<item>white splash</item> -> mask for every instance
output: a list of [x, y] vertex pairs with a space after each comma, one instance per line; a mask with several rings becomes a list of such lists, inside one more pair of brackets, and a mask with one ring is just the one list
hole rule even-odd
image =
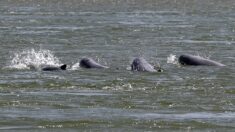
[[80, 63], [78, 62], [76, 63], [75, 64], [71, 66], [71, 70], [78, 70], [80, 66]]
[[176, 56], [177, 55], [170, 54], [167, 58], [167, 63], [175, 64], [179, 64], [178, 63]]
[[57, 66], [61, 64], [58, 58], [55, 57], [53, 53], [49, 50], [45, 50], [41, 49], [39, 50], [32, 49], [28, 50], [25, 50], [21, 52], [14, 53], [13, 57], [10, 57], [13, 59], [10, 62], [9, 66], [5, 67], [7, 68], [14, 69], [29, 69], [33, 68], [34, 69], [38, 69], [40, 66], [45, 65], [53, 65]]

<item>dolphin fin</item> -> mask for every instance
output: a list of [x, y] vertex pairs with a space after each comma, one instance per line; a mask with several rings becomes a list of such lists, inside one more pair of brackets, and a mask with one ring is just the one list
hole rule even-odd
[[60, 66], [61, 70], [66, 70], [67, 65], [65, 64], [64, 64]]

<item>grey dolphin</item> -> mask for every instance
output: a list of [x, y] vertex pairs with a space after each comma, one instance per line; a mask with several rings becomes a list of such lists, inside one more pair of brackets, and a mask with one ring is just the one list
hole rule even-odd
[[42, 71], [53, 71], [62, 70], [66, 70], [67, 66], [68, 65], [64, 64], [58, 67], [54, 66], [46, 66], [42, 68]]
[[109, 67], [100, 64], [95, 61], [91, 58], [84, 58], [80, 60], [80, 64], [79, 62], [80, 67], [85, 68], [100, 68], [98, 69], [107, 68]]
[[225, 65], [215, 61], [211, 60], [198, 56], [191, 55], [189, 54], [184, 54], [180, 56], [178, 60], [180, 64], [185, 65], [201, 66], [199, 65], [203, 66], [225, 66]]
[[131, 70], [134, 71], [139, 71], [154, 72], [160, 72], [163, 70], [161, 69], [157, 69], [159, 70], [154, 69], [154, 66], [153, 66], [146, 61], [143, 57], [137, 57], [139, 58], [135, 58], [132, 63], [131, 66]]

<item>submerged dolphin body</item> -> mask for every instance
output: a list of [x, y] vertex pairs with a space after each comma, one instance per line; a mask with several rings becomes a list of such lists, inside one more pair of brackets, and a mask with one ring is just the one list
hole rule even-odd
[[66, 70], [67, 66], [68, 65], [64, 64], [58, 67], [54, 66], [46, 66], [42, 68], [42, 71], [53, 71], [62, 70]]
[[91, 58], [83, 58], [82, 60], [81, 58], [79, 65], [81, 66], [79, 67], [86, 68], [97, 68], [100, 69], [107, 68], [109, 67], [100, 64], [95, 61]]
[[196, 56], [188, 54], [184, 54], [180, 56], [178, 60], [180, 64], [185, 65], [201, 66], [225, 66], [225, 65], [215, 61], [200, 57], [201, 56]]
[[155, 67], [153, 66], [146, 61], [143, 57], [137, 57], [139, 58], [135, 58], [132, 63], [131, 66], [131, 70], [134, 71], [142, 71], [145, 72], [143, 71], [148, 72], [161, 72], [161, 69], [157, 70], [153, 68]]

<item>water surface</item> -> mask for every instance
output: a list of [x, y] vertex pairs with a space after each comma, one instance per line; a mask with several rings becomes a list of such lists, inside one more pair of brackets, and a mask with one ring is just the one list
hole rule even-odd
[[[134, 1], [128, 0], [124, 1], [104, 0], [97, 1], [93, 0], [63, 0], [58, 2], [41, 0], [36, 1], [28, 0], [10, 0], [0, 2], [0, 112], [0, 131], [79, 131], [186, 131], [194, 132], [209, 131], [235, 131], [235, 126], [235, 71], [235, 51], [234, 42], [235, 21], [234, 17], [235, 9], [235, 3], [231, 0], [200, 0], [194, 1], [178, 0]], [[183, 53], [198, 55], [218, 61], [228, 66], [225, 67], [182, 67], [175, 63], [176, 58]], [[161, 73], [138, 73], [129, 71], [131, 61], [138, 56], [144, 56], [152, 65], [159, 65], [165, 70]], [[78, 67], [79, 60], [84, 57], [92, 57], [97, 61], [112, 68], [102, 70], [87, 70]], [[39, 69], [40, 65], [59, 65], [64, 63], [69, 64], [69, 70], [57, 72], [44, 72]], [[36, 66], [36, 70], [29, 69], [28, 65]]]

